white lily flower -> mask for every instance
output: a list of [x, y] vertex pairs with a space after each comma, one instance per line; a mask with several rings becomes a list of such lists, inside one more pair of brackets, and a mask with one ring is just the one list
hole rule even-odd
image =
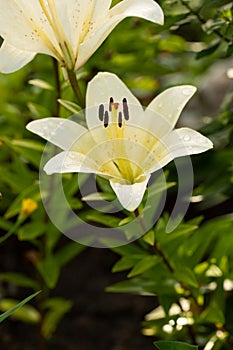
[[123, 207], [131, 211], [135, 210], [141, 202], [151, 174], [164, 166], [172, 160], [177, 157], [204, 152], [213, 146], [210, 140], [194, 130], [187, 128], [173, 129], [184, 106], [195, 92], [196, 88], [188, 85], [169, 88], [155, 98], [144, 111], [136, 98], [116, 75], [106, 72], [98, 73], [88, 85], [86, 100], [86, 118], [88, 129], [70, 120], [58, 118], [47, 118], [30, 122], [26, 128], [33, 132], [60, 147], [63, 151], [52, 158], [47, 162], [44, 168], [47, 174], [58, 173], [76, 172], [93, 173], [109, 179], [111, 186]]
[[4, 40], [3, 44], [0, 49], [0, 71], [3, 73], [8, 73], [16, 71], [25, 65], [33, 59], [37, 53], [47, 54], [56, 58], [66, 69], [75, 71], [79, 69], [104, 41], [117, 24], [127, 17], [136, 16], [159, 24], [163, 24], [163, 11], [154, 0], [123, 0], [115, 6], [110, 8], [112, 1], [106, 0], [0, 0], [0, 35]]

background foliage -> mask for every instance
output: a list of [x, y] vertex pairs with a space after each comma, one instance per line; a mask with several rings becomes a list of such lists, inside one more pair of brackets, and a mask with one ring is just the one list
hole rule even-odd
[[[151, 337], [151, 344], [156, 340], [174, 340], [196, 345], [205, 350], [233, 349], [233, 321], [232, 317], [233, 299], [233, 225], [232, 221], [233, 167], [232, 155], [233, 145], [232, 125], [233, 69], [232, 63], [233, 45], [233, 3], [225, 0], [165, 0], [159, 2], [165, 13], [165, 25], [161, 27], [136, 19], [128, 19], [119, 25], [79, 73], [81, 86], [84, 92], [87, 83], [98, 71], [110, 71], [116, 73], [134, 92], [145, 106], [156, 95], [167, 87], [179, 84], [192, 84], [198, 87], [198, 92], [189, 105], [179, 123], [199, 130], [214, 142], [214, 150], [200, 156], [192, 156], [195, 179], [195, 186], [191, 204], [185, 220], [170, 235], [164, 232], [176, 191], [176, 185], [170, 188], [166, 207], [162, 216], [156, 226], [137, 242], [126, 246], [113, 249], [118, 260], [113, 267], [114, 274], [125, 270], [125, 279], [108, 287], [107, 292], [131, 293], [154, 297], [156, 308], [146, 315], [142, 325], [143, 334]], [[71, 90], [59, 72], [61, 86], [57, 84], [54, 73], [58, 72], [56, 63], [50, 57], [39, 55], [32, 63], [14, 74], [0, 76], [0, 168], [1, 214], [0, 223], [1, 237], [0, 310], [5, 313], [27, 296], [41, 290], [34, 300], [24, 306], [13, 316], [18, 320], [31, 323], [33, 327], [38, 327], [41, 339], [38, 349], [46, 348], [64, 314], [72, 309], [72, 300], [65, 300], [52, 292], [57, 285], [62, 268], [84, 249], [82, 245], [66, 240], [49, 221], [41, 202], [38, 183], [38, 173], [44, 142], [26, 131], [25, 126], [29, 120], [51, 116], [67, 117], [77, 109], [76, 102]], [[104, 225], [118, 225], [122, 218], [101, 215], [96, 211], [86, 208], [78, 196], [77, 175], [65, 175], [64, 181], [67, 197], [72, 207], [92, 222]], [[24, 250], [24, 256], [16, 255], [17, 267], [8, 262], [7, 255], [12, 256], [12, 247]], [[176, 182], [176, 172], [172, 164], [167, 167], [168, 173], [167, 184]], [[105, 182], [99, 179], [99, 190], [110, 192]], [[155, 343], [159, 349], [169, 349], [168, 343]], [[58, 97], [63, 100], [59, 105], [56, 101]], [[177, 349], [183, 349], [178, 342]], [[129, 213], [123, 212], [126, 219]]]

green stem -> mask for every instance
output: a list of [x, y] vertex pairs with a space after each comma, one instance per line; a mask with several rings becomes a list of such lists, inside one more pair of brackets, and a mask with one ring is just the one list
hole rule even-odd
[[60, 103], [58, 101], [61, 97], [61, 88], [59, 72], [59, 66], [58, 61], [54, 58], [52, 58], [54, 74], [55, 81], [56, 95], [56, 102], [54, 111], [53, 115], [56, 117], [57, 116], [59, 116], [60, 112]]
[[[175, 271], [174, 269], [167, 258], [162, 251], [157, 243], [154, 244], [154, 249], [157, 255], [159, 255], [162, 259], [164, 263], [167, 267], [168, 269], [171, 273], [175, 273]], [[138, 207], [134, 212], [134, 214], [143, 230], [146, 233], [148, 231], [144, 222], [141, 216], [140, 217], [140, 213], [138, 209]]]
[[154, 249], [157, 255], [159, 255], [162, 259], [164, 263], [167, 267], [168, 269], [171, 273], [175, 273], [175, 270], [174, 269], [167, 258], [164, 254], [163, 251], [162, 251], [157, 243], [154, 244]]
[[[180, 0], [181, 4], [187, 8], [190, 12], [192, 14], [198, 19], [200, 23], [204, 25], [206, 24], [206, 20], [201, 16], [200, 12], [199, 12], [195, 10], [184, 0]], [[216, 35], [224, 41], [229, 44], [230, 42], [231, 44], [231, 40], [225, 37], [219, 30], [215, 29], [214, 28], [213, 32]]]
[[16, 222], [11, 228], [5, 235], [0, 237], [0, 244], [1, 244], [17, 231], [22, 223], [23, 223], [24, 219], [24, 218], [19, 217]]
[[76, 98], [81, 108], [84, 108], [85, 106], [84, 98], [80, 89], [75, 72], [72, 70], [67, 70], [68, 78]]

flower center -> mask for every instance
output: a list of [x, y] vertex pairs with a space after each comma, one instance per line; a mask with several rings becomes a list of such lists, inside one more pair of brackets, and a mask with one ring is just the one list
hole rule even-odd
[[[123, 98], [121, 103], [115, 101], [112, 96], [109, 101], [109, 105], [108, 110], [105, 110], [103, 103], [99, 105], [98, 116], [100, 121], [103, 122], [103, 125], [108, 135], [109, 139], [113, 141], [113, 147], [115, 148], [116, 158], [112, 160], [117, 169], [119, 170], [123, 178], [130, 182], [130, 183], [134, 183], [135, 178], [133, 169], [136, 166], [132, 164], [127, 154], [127, 141], [124, 137], [125, 125], [125, 121], [129, 121], [129, 107], [126, 98]], [[120, 153], [122, 157], [118, 157]], [[114, 142], [116, 140], [119, 142]]]
[[110, 97], [109, 104], [109, 108], [108, 110], [104, 110], [104, 105], [100, 104], [99, 108], [99, 112], [98, 116], [100, 121], [104, 123], [103, 124], [108, 134], [110, 139], [119, 138], [123, 138], [124, 134], [124, 127], [125, 121], [129, 121], [129, 110], [128, 105], [126, 97], [122, 99], [122, 104], [115, 102], [114, 101], [113, 97]]

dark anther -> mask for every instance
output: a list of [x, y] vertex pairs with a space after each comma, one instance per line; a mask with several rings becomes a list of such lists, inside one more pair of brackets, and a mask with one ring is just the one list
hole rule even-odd
[[118, 125], [121, 129], [122, 126], [122, 123], [123, 119], [122, 112], [119, 112], [118, 119]]
[[99, 106], [98, 117], [99, 115], [99, 120], [102, 121], [103, 121], [104, 115], [104, 106], [105, 105], [101, 104]]
[[109, 116], [108, 111], [105, 111], [104, 118], [104, 127], [107, 128], [108, 126], [109, 120]]
[[125, 99], [124, 97], [122, 101], [123, 103], [123, 112], [125, 119], [125, 120], [129, 120], [129, 111], [127, 101], [126, 97]]
[[110, 97], [109, 106], [109, 110], [111, 113], [112, 109], [112, 104], [114, 101], [113, 97]]

